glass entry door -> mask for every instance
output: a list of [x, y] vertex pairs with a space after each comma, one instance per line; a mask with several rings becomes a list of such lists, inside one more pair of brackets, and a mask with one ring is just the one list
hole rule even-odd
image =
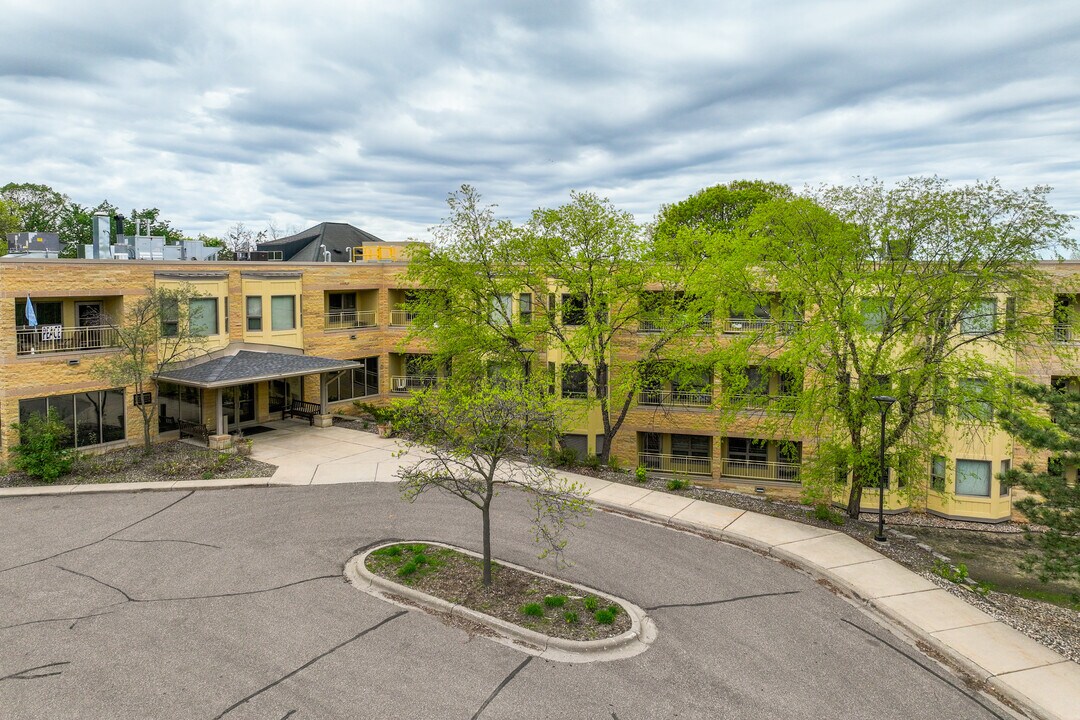
[[302, 377], [293, 377], [285, 379], [269, 381], [269, 410], [271, 414], [284, 411], [295, 400], [302, 400]]
[[254, 421], [256, 416], [256, 397], [255, 384], [251, 383], [223, 389], [222, 406], [228, 431], [237, 425], [237, 415], [239, 415], [239, 423]]

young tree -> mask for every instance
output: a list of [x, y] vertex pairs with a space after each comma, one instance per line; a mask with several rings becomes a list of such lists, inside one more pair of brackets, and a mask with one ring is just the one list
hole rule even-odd
[[1047, 527], [1046, 531], [1029, 535], [1038, 545], [1040, 552], [1026, 557], [1024, 563], [1024, 569], [1036, 571], [1043, 582], [1058, 579], [1080, 580], [1080, 483], [1068, 481], [1066, 472], [1080, 466], [1080, 393], [1075, 389], [1035, 385], [1028, 381], [1016, 384], [1016, 391], [1045, 412], [1041, 414], [1027, 412], [1019, 406], [1007, 408], [1001, 412], [1002, 427], [1028, 448], [1050, 452], [1051, 456], [1045, 471], [1037, 471], [1031, 462], [1009, 471], [1000, 479], [1012, 486], [1019, 486], [1033, 494], [1014, 503], [1032, 523]]
[[[136, 397], [141, 398], [155, 387], [155, 376], [176, 363], [195, 358], [204, 353], [203, 338], [198, 332], [199, 310], [190, 308], [191, 300], [199, 296], [189, 284], [177, 288], [148, 287], [143, 295], [125, 298], [123, 314], [119, 316], [101, 314], [99, 324], [109, 329], [118, 348], [116, 353], [105, 356], [95, 368], [97, 374], [115, 385], [131, 387]], [[135, 406], [139, 411], [143, 421], [144, 451], [151, 453], [151, 428], [159, 405], [155, 402], [136, 402]]]
[[559, 477], [538, 462], [530, 462], [532, 454], [547, 449], [559, 434], [558, 410], [544, 388], [513, 373], [490, 380], [487, 375], [468, 377], [462, 372], [435, 386], [418, 392], [399, 405], [394, 426], [405, 434], [411, 446], [421, 445], [431, 455], [399, 471], [404, 495], [410, 501], [433, 488], [460, 498], [480, 510], [482, 521], [483, 585], [491, 586], [491, 505], [500, 488], [518, 488], [528, 491], [534, 514], [533, 523], [537, 542], [543, 546], [541, 557], [552, 551], [559, 555], [565, 546], [564, 530], [586, 512], [585, 493], [579, 484]]
[[793, 375], [806, 374], [806, 385], [785, 412], [772, 414], [773, 423], [818, 437], [819, 451], [808, 472], [825, 484], [851, 474], [847, 514], [857, 517], [863, 488], [878, 484], [878, 432], [880, 417], [874, 395], [889, 394], [898, 400], [890, 415], [885, 447], [901, 477], [920, 476], [929, 450], [942, 444], [946, 422], [951, 420], [972, 431], [992, 426], [992, 408], [1001, 406], [1015, 372], [1011, 353], [1044, 346], [1051, 333], [1052, 285], [1036, 263], [1043, 254], [1067, 243], [1068, 218], [1049, 206], [1046, 187], [1016, 192], [1003, 189], [996, 181], [955, 188], [938, 178], [908, 180], [889, 190], [877, 182], [821, 189], [805, 197], [776, 199], [760, 205], [737, 231], [713, 235], [708, 251], [716, 277], [742, 277], [726, 289], [729, 305], [752, 306], [770, 295], [792, 316], [806, 314], [801, 323], [774, 322], [746, 342], [729, 344], [724, 350], [731, 365], [759, 364]]
[[257, 232], [249, 228], [243, 222], [239, 222], [228, 228], [222, 239], [226, 252], [230, 257], [235, 258], [238, 253], [254, 250], [257, 243], [264, 239], [266, 231]]

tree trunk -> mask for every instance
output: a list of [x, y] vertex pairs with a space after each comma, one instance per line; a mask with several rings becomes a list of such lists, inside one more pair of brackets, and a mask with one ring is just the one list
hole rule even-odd
[[491, 566], [490, 516], [490, 504], [485, 504], [481, 510], [482, 514], [483, 550], [483, 558], [482, 567], [483, 575], [482, 582], [485, 587], [490, 587], [492, 583]]
[[858, 519], [861, 507], [861, 499], [863, 487], [862, 479], [857, 472], [853, 472], [852, 485], [847, 504], [847, 516], [852, 519]]

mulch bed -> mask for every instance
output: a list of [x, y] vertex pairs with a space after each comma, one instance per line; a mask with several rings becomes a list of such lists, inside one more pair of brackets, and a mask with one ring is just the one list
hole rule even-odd
[[[631, 629], [632, 621], [618, 604], [613, 623], [604, 625], [596, 620], [598, 612], [613, 606], [603, 598], [581, 594], [577, 588], [496, 563], [492, 566], [493, 583], [489, 589], [482, 586], [482, 563], [480, 559], [443, 547], [417, 543], [393, 545], [373, 552], [366, 560], [368, 570], [390, 580], [543, 634], [564, 639], [586, 641], [616, 636]], [[539, 617], [527, 615], [521, 609], [528, 605], [538, 606], [544, 614]], [[566, 620], [566, 613], [575, 613], [576, 622]], [[563, 599], [562, 606], [550, 607], [559, 601], [551, 598]], [[401, 570], [411, 564], [412, 569]]]
[[334, 427], [340, 427], [356, 431], [365, 432], [372, 434], [377, 434], [375, 423], [373, 421], [350, 417], [338, 416], [333, 416], [332, 421]]
[[276, 471], [276, 466], [254, 460], [248, 457], [218, 452], [179, 441], [153, 444], [149, 457], [144, 453], [141, 445], [114, 450], [99, 454], [79, 454], [70, 474], [61, 477], [54, 483], [45, 483], [16, 471], [0, 475], [0, 487], [9, 487], [153, 481], [168, 481], [213, 478], [251, 478], [270, 477]]

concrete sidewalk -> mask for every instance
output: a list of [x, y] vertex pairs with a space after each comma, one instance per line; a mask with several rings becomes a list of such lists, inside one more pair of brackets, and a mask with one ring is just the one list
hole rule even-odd
[[[795, 564], [865, 602], [1030, 713], [1049, 720], [1080, 720], [1080, 665], [1066, 659], [841, 532], [661, 492], [566, 472], [562, 475], [583, 484], [596, 506], [702, 533], [754, 549]], [[409, 450], [399, 441], [343, 428], [315, 429], [296, 421], [268, 423], [275, 431], [254, 436], [253, 458], [278, 466], [271, 478], [202, 480], [9, 488], [0, 488], [0, 497], [130, 491], [373, 482], [395, 482], [398, 468], [425, 455], [420, 449]]]

